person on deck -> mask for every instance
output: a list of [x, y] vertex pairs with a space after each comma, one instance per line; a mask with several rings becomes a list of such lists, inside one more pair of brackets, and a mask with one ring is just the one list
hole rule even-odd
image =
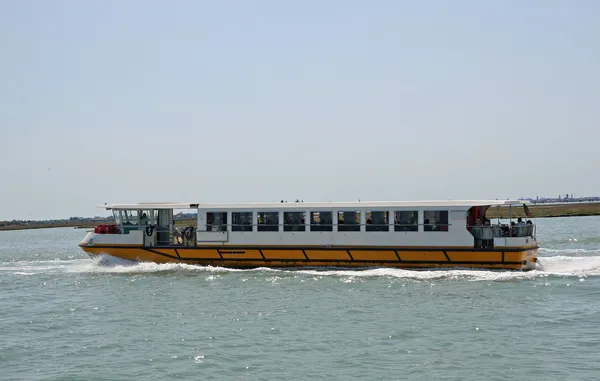
[[172, 223], [172, 234], [176, 244], [182, 244], [183, 242], [183, 236], [179, 229], [177, 228], [175, 224], [175, 220], [173, 220]]

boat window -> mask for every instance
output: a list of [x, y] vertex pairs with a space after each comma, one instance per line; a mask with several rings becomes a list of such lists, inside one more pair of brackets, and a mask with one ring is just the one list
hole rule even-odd
[[252, 231], [252, 212], [232, 212], [232, 231]]
[[206, 231], [227, 231], [227, 212], [207, 212], [206, 217]]
[[360, 211], [339, 211], [338, 214], [338, 231], [360, 231]]
[[318, 212], [310, 212], [310, 231], [333, 231], [333, 212], [323, 211]]
[[119, 210], [113, 210], [113, 214], [116, 226], [117, 225], [121, 225], [122, 221], [121, 218], [121, 214]]
[[305, 212], [284, 212], [284, 231], [305, 231]]
[[123, 209], [122, 214], [123, 225], [138, 225], [139, 220], [138, 219], [138, 211], [136, 210], [124, 210]]
[[149, 213], [151, 224], [153, 225], [157, 225], [158, 223], [158, 210], [150, 210], [150, 215]]
[[395, 211], [394, 230], [397, 231], [418, 231], [418, 223], [419, 225], [418, 216], [418, 211]]
[[388, 211], [367, 211], [365, 215], [366, 219], [366, 231], [389, 231], [388, 219], [389, 213]]
[[424, 231], [448, 231], [448, 211], [424, 211]]
[[279, 212], [258, 212], [257, 215], [258, 231], [278, 231], [279, 226]]
[[153, 224], [153, 217], [150, 210], [142, 210], [141, 213], [139, 220], [139, 224], [142, 226], [145, 226]]

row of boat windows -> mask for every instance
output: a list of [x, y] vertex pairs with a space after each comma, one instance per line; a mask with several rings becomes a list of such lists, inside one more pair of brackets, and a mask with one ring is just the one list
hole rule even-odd
[[[345, 211], [335, 212], [322, 211], [318, 212], [283, 212], [283, 231], [307, 231], [306, 220], [308, 214], [309, 219], [310, 231], [333, 231], [334, 221], [334, 216], [337, 217], [338, 231], [360, 231], [361, 211]], [[231, 212], [231, 231], [253, 231], [253, 225], [257, 224], [257, 231], [280, 231], [279, 212], [258, 212], [254, 223], [252, 212]], [[392, 214], [394, 219], [393, 227], [394, 231], [417, 231], [420, 223], [418, 211], [396, 211]], [[390, 231], [390, 211], [367, 211], [365, 215], [366, 231]], [[425, 211], [423, 217], [424, 231], [448, 231], [448, 211]], [[206, 231], [227, 231], [228, 222], [228, 212], [207, 212], [206, 217]]]

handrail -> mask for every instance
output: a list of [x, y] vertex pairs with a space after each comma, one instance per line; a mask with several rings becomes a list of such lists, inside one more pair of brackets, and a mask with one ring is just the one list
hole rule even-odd
[[[427, 224], [423, 223], [416, 223], [412, 224], [406, 223], [395, 223], [391, 224], [387, 223], [350, 223], [326, 224], [320, 223], [298, 224], [292, 224], [284, 223], [282, 224], [205, 224], [205, 226], [210, 227], [225, 227], [229, 228], [233, 226], [258, 226], [276, 226], [280, 227], [285, 226], [333, 226], [337, 225], [354, 226], [451, 226], [454, 224], [448, 223], [431, 223]], [[114, 224], [121, 228], [131, 228], [144, 229], [148, 226], [157, 226], [155, 225], [134, 225]], [[185, 228], [181, 225], [177, 225], [177, 228]], [[187, 226], [193, 226], [192, 224]]]
[[152, 231], [155, 233], [174, 233], [170, 235], [182, 234], [186, 228], [193, 228], [195, 232], [206, 232], [210, 233], [229, 232], [312, 232], [333, 231], [333, 227], [337, 226], [337, 232], [360, 231], [366, 231], [370, 232], [377, 231], [415, 232], [419, 231], [419, 226], [423, 227], [422, 231], [428, 232], [433, 231], [448, 231], [448, 227], [452, 224], [376, 224], [370, 223], [360, 224], [341, 224], [336, 224], [250, 224], [246, 225], [240, 224], [207, 225], [203, 227], [199, 228], [190, 225], [186, 227], [180, 226], [165, 228], [161, 228], [154, 225], [126, 225], [120, 226], [121, 232], [134, 231], [145, 231], [149, 226], [153, 226]]
[[495, 225], [471, 225], [467, 226], [473, 236], [477, 239], [490, 239], [500, 237], [536, 237], [536, 225], [532, 224], [511, 225], [501, 224], [497, 224]]
[[320, 223], [298, 224], [287, 224], [282, 224], [206, 224], [206, 226], [210, 226], [217, 227], [225, 226], [229, 228], [233, 226], [258, 226], [280, 226], [278, 227], [287, 226], [342, 226], [340, 225], [349, 226], [453, 226], [449, 223], [443, 224], [439, 223], [431, 224], [433, 223], [425, 224], [424, 223], [418, 224], [400, 224], [396, 223], [392, 224], [386, 223], [381, 224], [375, 223], [362, 223], [352, 223], [324, 224]]

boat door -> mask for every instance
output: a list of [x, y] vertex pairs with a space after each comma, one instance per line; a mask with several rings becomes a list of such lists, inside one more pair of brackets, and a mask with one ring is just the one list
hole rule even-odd
[[173, 217], [173, 209], [158, 209], [157, 234], [157, 245], [171, 245], [171, 232]]

